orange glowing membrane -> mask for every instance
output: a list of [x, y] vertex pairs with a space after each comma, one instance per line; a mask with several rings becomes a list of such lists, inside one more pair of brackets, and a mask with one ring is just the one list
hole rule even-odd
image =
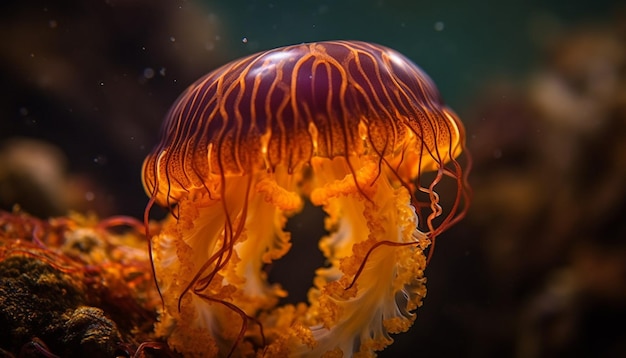
[[[161, 140], [143, 164], [143, 182], [152, 201], [172, 209], [159, 234], [151, 238], [154, 268], [164, 303], [157, 330], [172, 348], [187, 355], [341, 356], [368, 355], [392, 343], [389, 333], [407, 331], [426, 292], [423, 273], [427, 262], [424, 252], [433, 239], [465, 214], [469, 196], [462, 164], [456, 160], [465, 147], [464, 129], [456, 114], [444, 105], [434, 84], [424, 72], [400, 53], [379, 45], [353, 41], [334, 41], [295, 45], [262, 52], [222, 66], [191, 85], [172, 106], [163, 126]], [[326, 229], [331, 233], [318, 243], [330, 266], [318, 269], [306, 304], [278, 306], [278, 299], [288, 294], [277, 284], [269, 284], [262, 267], [283, 256], [290, 249], [290, 234], [283, 229], [288, 216], [301, 211], [304, 197], [327, 212]], [[445, 180], [453, 184], [447, 209], [442, 207], [436, 187]]]

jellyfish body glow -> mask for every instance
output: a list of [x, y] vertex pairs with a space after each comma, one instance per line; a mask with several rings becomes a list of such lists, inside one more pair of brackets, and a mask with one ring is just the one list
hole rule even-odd
[[[463, 165], [457, 159], [466, 146], [463, 126], [455, 114], [444, 105], [432, 80], [413, 63], [394, 50], [378, 45], [352, 41], [333, 41], [295, 45], [263, 52], [226, 64], [193, 83], [173, 105], [163, 125], [161, 141], [143, 163], [143, 183], [153, 202], [172, 209], [160, 232], [151, 239], [154, 270], [164, 304], [156, 330], [174, 349], [188, 355], [343, 356], [370, 355], [393, 342], [389, 334], [408, 330], [426, 293], [424, 273], [427, 261], [424, 253], [435, 237], [463, 216], [469, 200]], [[278, 306], [278, 299], [288, 294], [277, 284], [269, 283], [263, 268], [289, 251], [291, 235], [283, 229], [288, 217], [302, 210], [304, 197], [325, 210], [327, 235], [318, 243], [329, 265], [318, 269], [306, 303]], [[453, 184], [451, 205], [443, 209], [436, 186], [446, 180]]]

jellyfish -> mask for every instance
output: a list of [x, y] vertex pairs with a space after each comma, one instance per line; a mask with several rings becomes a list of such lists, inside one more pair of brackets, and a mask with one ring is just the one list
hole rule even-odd
[[[331, 41], [293, 45], [258, 53], [227, 64], [207, 74], [184, 91], [170, 109], [163, 124], [160, 141], [143, 162], [143, 184], [150, 198], [145, 219], [154, 203], [170, 209], [159, 231], [149, 239], [153, 268], [163, 303], [156, 331], [175, 350], [187, 356], [370, 356], [392, 343], [391, 334], [407, 331], [426, 293], [424, 272], [437, 236], [463, 217], [469, 203], [467, 176], [469, 161], [465, 155], [465, 129], [456, 114], [444, 104], [431, 78], [401, 53], [380, 45], [355, 41]], [[278, 304], [288, 293], [277, 283], [269, 282], [265, 267], [286, 254], [291, 246], [290, 233], [284, 230], [287, 219], [302, 210], [305, 199], [325, 210], [327, 235], [318, 241], [327, 263], [317, 270], [305, 303]], [[445, 184], [451, 198], [444, 201], [437, 190]]]

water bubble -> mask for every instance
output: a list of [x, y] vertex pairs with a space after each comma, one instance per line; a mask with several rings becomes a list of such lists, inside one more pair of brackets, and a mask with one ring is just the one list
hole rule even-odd
[[87, 191], [86, 193], [85, 191], [85, 199], [88, 201], [93, 201], [95, 198], [95, 194], [92, 192], [91, 191]]
[[97, 156], [93, 158], [93, 162], [99, 165], [105, 165], [107, 162], [108, 161], [106, 156], [102, 155], [97, 155]]
[[445, 26], [444, 22], [440, 21], [436, 21], [438, 22], [435, 22], [434, 27], [435, 31], [443, 31], [445, 27]]
[[176, 40], [174, 36], [170, 36], [170, 38], [169, 38], [171, 42], [175, 42]]
[[148, 67], [144, 69], [143, 74], [144, 78], [149, 79], [153, 78], [155, 73], [154, 74], [154, 70], [150, 67]]

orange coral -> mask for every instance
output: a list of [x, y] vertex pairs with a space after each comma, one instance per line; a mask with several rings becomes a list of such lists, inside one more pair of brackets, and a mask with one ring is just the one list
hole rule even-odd
[[[91, 354], [112, 355], [117, 351], [140, 352], [147, 348], [161, 349], [160, 343], [153, 341], [152, 326], [156, 318], [156, 308], [159, 304], [157, 293], [152, 284], [149, 259], [142, 236], [136, 230], [144, 231], [141, 223], [129, 217], [117, 217], [101, 220], [76, 214], [44, 221], [20, 212], [10, 213], [0, 211], [0, 307], [0, 317], [3, 333], [0, 345], [5, 351], [21, 355], [31, 350], [50, 357]], [[119, 229], [119, 226], [130, 226], [135, 230]]]

